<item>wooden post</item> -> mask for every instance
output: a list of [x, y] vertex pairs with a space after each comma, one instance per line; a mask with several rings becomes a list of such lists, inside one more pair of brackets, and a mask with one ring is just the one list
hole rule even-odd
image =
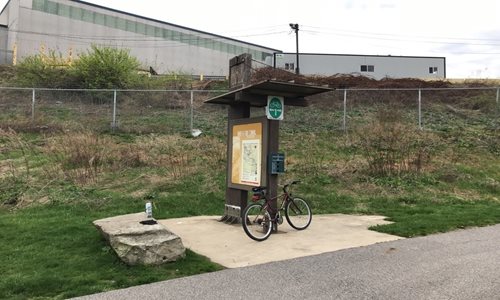
[[[250, 117], [250, 103], [242, 101], [228, 106], [228, 126], [227, 131], [228, 135], [227, 140], [227, 156], [228, 158], [226, 171], [227, 176], [226, 191], [225, 195], [226, 199], [225, 210], [224, 216], [220, 220], [231, 223], [240, 222], [244, 209], [247, 205], [248, 192], [249, 191], [231, 188], [227, 185], [230, 179], [229, 176], [229, 170], [231, 166], [229, 159], [232, 146], [230, 143], [230, 129], [229, 120], [248, 118]], [[252, 58], [250, 54], [242, 54], [231, 59], [230, 61], [229, 80], [230, 90], [234, 90], [245, 86], [250, 83]], [[239, 209], [239, 219], [235, 214]]]
[[[225, 215], [222, 220], [227, 221], [231, 223], [237, 222], [240, 220], [232, 219], [229, 215], [227, 209], [236, 208], [237, 206], [240, 210], [240, 218], [244, 212], [243, 211], [247, 204], [248, 191], [244, 190], [236, 189], [228, 187], [226, 182], [226, 210]], [[226, 170], [227, 174], [227, 183], [230, 180], [229, 175], [229, 171], [231, 167], [231, 163], [229, 160], [230, 155], [229, 154], [232, 150], [232, 146], [230, 143], [230, 135], [229, 137], [230, 129], [229, 120], [248, 118], [250, 117], [250, 107], [249, 103], [237, 103], [239, 104], [230, 105], [228, 108], [228, 126], [227, 130], [228, 134], [227, 139], [227, 156], [228, 158]]]
[[[269, 123], [268, 139], [267, 144], [268, 142], [268, 147], [267, 156], [271, 153], [277, 153], [279, 150], [279, 121], [275, 120], [270, 120]], [[267, 193], [268, 197], [272, 198], [278, 195], [278, 174], [267, 174], [267, 180], [266, 184], [267, 188]], [[271, 204], [272, 208], [277, 211], [277, 198]], [[273, 224], [273, 231], [277, 231], [278, 224]], [[276, 216], [270, 216], [273, 218]]]
[[229, 81], [229, 89], [234, 90], [245, 86], [249, 84], [251, 80], [252, 60], [252, 56], [246, 53], [235, 57], [230, 60]]
[[[305, 96], [318, 94], [332, 89], [268, 80], [251, 84], [252, 59], [250, 54], [243, 54], [231, 59], [229, 72], [230, 92], [205, 101], [209, 103], [228, 105], [228, 124], [226, 186], [225, 212], [221, 220], [230, 223], [241, 222], [244, 210], [247, 205], [248, 192], [257, 186], [266, 186], [267, 197], [274, 198], [278, 195], [278, 177], [277, 173], [282, 172], [282, 156], [274, 156], [279, 164], [279, 170], [271, 171], [277, 174], [270, 174], [268, 163], [270, 155], [279, 153], [279, 118], [272, 115], [252, 118], [250, 107], [263, 107], [269, 102], [276, 101], [271, 97], [279, 97], [281, 105], [306, 106]], [[276, 198], [270, 205], [277, 211], [278, 202]], [[279, 221], [278, 224], [273, 224], [273, 230], [277, 232]]]

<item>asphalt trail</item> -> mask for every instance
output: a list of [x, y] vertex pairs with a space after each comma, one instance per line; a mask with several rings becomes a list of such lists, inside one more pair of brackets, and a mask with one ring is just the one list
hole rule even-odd
[[82, 297], [81, 299], [260, 299], [264, 298], [281, 299], [489, 299], [500, 300], [500, 225], [456, 231], [448, 233], [382, 243], [364, 247], [343, 250], [306, 257], [243, 268], [233, 269], [177, 279]]

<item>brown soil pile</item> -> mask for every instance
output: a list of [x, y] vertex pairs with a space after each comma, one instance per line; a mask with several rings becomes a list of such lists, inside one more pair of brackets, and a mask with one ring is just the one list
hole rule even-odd
[[297, 75], [287, 71], [268, 67], [255, 70], [252, 81], [256, 82], [264, 80], [273, 80], [298, 83], [303, 84], [310, 84], [342, 89], [345, 88], [444, 88], [454, 86], [449, 81], [443, 80], [428, 81], [419, 79], [409, 78], [394, 79], [392, 78], [385, 78], [378, 80], [361, 75], [337, 74], [330, 76], [311, 76]]

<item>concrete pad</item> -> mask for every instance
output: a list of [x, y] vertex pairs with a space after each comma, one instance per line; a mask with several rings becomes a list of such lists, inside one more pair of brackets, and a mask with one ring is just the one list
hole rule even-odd
[[279, 227], [278, 232], [273, 234], [266, 240], [262, 242], [257, 242], [249, 238], [245, 233], [241, 224], [229, 225], [218, 221], [220, 217], [214, 216], [204, 216], [174, 219], [157, 220], [175, 234], [180, 236], [185, 247], [199, 254], [206, 256], [215, 262], [229, 268], [235, 268], [312, 255], [349, 248], [402, 239], [401, 237], [391, 235], [368, 230], [368, 227], [380, 224], [390, 224], [381, 216], [331, 214], [333, 215], [313, 215], [312, 223], [307, 229], [300, 231], [291, 228], [285, 220]]

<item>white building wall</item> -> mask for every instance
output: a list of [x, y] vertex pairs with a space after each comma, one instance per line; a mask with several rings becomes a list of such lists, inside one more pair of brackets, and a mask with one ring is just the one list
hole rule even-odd
[[[300, 74], [331, 76], [335, 74], [359, 74], [377, 79], [386, 77], [397, 78], [420, 78], [425, 79], [446, 77], [445, 61], [444, 57], [389, 56], [359, 55], [315, 54], [299, 54]], [[296, 68], [296, 53], [286, 53], [277, 56], [276, 65], [278, 68], [287, 69], [285, 64], [288, 64], [290, 70], [291, 63]], [[436, 72], [430, 73], [429, 68], [437, 68]], [[362, 71], [361, 66], [366, 66], [366, 70]]]
[[[41, 51], [47, 53], [50, 49], [66, 57], [70, 55], [75, 56], [79, 53], [86, 52], [92, 44], [110, 46], [130, 49], [132, 55], [138, 58], [145, 68], [153, 67], [157, 72], [162, 73], [172, 72], [179, 73], [213, 75], [228, 75], [228, 60], [238, 54], [251, 52], [256, 60], [262, 60], [271, 55], [276, 50], [226, 38], [182, 27], [83, 3], [79, 1], [57, 0], [12, 0], [8, 5], [9, 12], [8, 23], [15, 19], [16, 25], [8, 28], [16, 33], [9, 45], [17, 44], [17, 56], [19, 60], [29, 55], [37, 54]], [[12, 10], [18, 10], [13, 13], [19, 17], [12, 18]]]
[[7, 28], [0, 25], [0, 64], [8, 64], [12, 63], [12, 52], [8, 50], [7, 44], [8, 40], [8, 32]]

